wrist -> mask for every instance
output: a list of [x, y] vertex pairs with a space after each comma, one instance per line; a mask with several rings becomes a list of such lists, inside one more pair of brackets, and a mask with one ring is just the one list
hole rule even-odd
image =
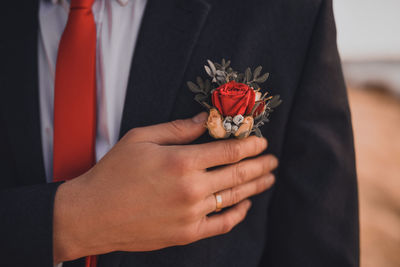
[[78, 177], [73, 180], [64, 183], [60, 185], [56, 193], [54, 205], [53, 222], [53, 259], [54, 263], [73, 260], [90, 254], [85, 249], [84, 242], [82, 242], [84, 237], [79, 233], [83, 233], [84, 224], [80, 218], [82, 213], [83, 205], [85, 202], [82, 197], [83, 186], [80, 180], [82, 178]]

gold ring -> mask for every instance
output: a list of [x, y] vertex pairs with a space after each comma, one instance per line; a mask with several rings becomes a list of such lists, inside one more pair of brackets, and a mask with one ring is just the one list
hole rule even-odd
[[215, 212], [218, 212], [222, 210], [222, 196], [218, 193], [214, 193], [214, 194], [216, 201], [216, 207]]

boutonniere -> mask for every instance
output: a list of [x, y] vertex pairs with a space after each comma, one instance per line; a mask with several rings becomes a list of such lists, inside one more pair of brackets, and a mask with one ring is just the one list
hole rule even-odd
[[196, 83], [190, 81], [186, 82], [190, 90], [195, 94], [195, 100], [205, 107], [209, 111], [209, 116], [206, 125], [211, 136], [217, 139], [227, 138], [231, 136], [240, 139], [248, 137], [252, 133], [260, 137], [263, 136], [259, 128], [265, 123], [269, 121], [269, 116], [273, 109], [281, 104], [280, 95], [269, 96], [267, 92], [261, 92], [260, 84], [266, 82], [270, 73], [261, 74], [262, 68], [260, 65], [252, 71], [249, 67], [244, 73], [239, 73], [230, 67], [231, 62], [223, 59], [221, 63], [214, 63], [208, 59], [208, 65], [204, 66], [205, 70], [209, 77], [205, 79], [197, 77]]

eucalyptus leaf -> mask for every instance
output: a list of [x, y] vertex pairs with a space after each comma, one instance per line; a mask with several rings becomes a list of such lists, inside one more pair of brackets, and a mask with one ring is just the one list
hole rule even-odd
[[238, 75], [236, 79], [237, 82], [244, 82], [245, 75], [242, 73], [238, 74]]
[[251, 69], [249, 68], [247, 68], [245, 72], [245, 81], [246, 83], [250, 81], [251, 80], [252, 72], [251, 74]]
[[217, 69], [216, 73], [219, 77], [220, 76], [226, 77], [226, 73], [224, 71], [218, 70]]
[[218, 63], [214, 63], [215, 66], [217, 70], [219, 70], [223, 69], [223, 65], [222, 65]]
[[260, 83], [264, 83], [269, 77], [269, 73], [266, 73], [260, 77], [256, 79], [255, 78], [255, 82]]
[[205, 87], [203, 79], [199, 76], [196, 78], [197, 82], [197, 83], [200, 88], [201, 89], [203, 90], [201, 91], [206, 91], [204, 90], [205, 88]]
[[206, 101], [208, 97], [202, 94], [198, 94], [196, 95], [195, 96], [195, 100], [200, 101]]
[[210, 80], [206, 79], [205, 82], [205, 92], [208, 94], [210, 92], [211, 88], [211, 84]]
[[199, 86], [194, 83], [190, 81], [188, 81], [187, 84], [188, 88], [189, 86], [190, 91], [192, 91], [194, 93], [203, 93], [203, 92], [200, 88]]
[[280, 100], [280, 95], [275, 95], [277, 96], [272, 97], [272, 99], [268, 101], [268, 107], [272, 109], [273, 109], [279, 106], [282, 102], [281, 98]]
[[194, 96], [195, 101], [196, 101], [202, 105], [206, 107], [207, 107], [207, 103], [208, 97], [204, 95], [200, 94], [198, 94]]
[[210, 66], [209, 68], [206, 64], [204, 67], [207, 73], [210, 77], [214, 77], [214, 76], [210, 68]]
[[254, 71], [253, 74], [253, 78], [254, 80], [257, 79], [260, 74], [262, 70], [262, 66], [258, 66]]
[[208, 63], [212, 71], [213, 75], [217, 74], [216, 73], [216, 68], [214, 64], [211, 60], [207, 60]]

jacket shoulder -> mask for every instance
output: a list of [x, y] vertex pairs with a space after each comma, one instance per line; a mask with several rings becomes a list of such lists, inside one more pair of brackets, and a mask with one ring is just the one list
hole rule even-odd
[[221, 8], [228, 9], [232, 11], [237, 10], [235, 11], [239, 12], [245, 8], [250, 8], [259, 12], [263, 12], [272, 7], [277, 7], [286, 8], [289, 10], [294, 9], [300, 12], [312, 9], [317, 9], [325, 2], [332, 2], [332, 0], [281, 0], [277, 1], [271, 0], [245, 0], [247, 1], [239, 0], [199, 0], [204, 1], [208, 3], [215, 8]]

